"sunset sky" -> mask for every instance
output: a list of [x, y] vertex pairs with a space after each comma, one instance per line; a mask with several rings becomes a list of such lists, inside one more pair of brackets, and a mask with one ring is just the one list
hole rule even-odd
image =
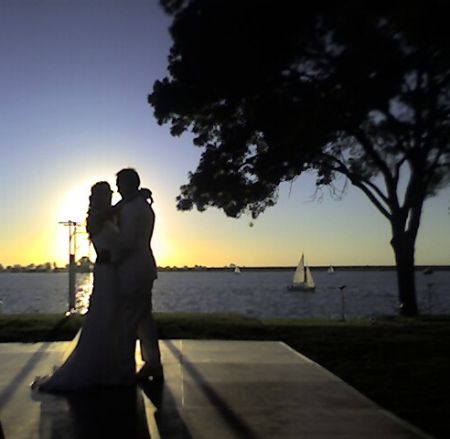
[[[250, 218], [230, 219], [218, 210], [177, 212], [175, 199], [190, 170], [195, 170], [201, 151], [192, 145], [189, 135], [172, 139], [168, 126], [157, 126], [147, 99], [155, 80], [165, 77], [171, 39], [168, 30], [170, 19], [160, 8], [156, 0], [3, 0], [0, 4], [0, 152], [0, 263], [5, 265], [53, 262], [63, 266], [68, 260], [68, 230], [57, 222], [68, 220], [84, 222], [91, 184], [106, 179], [114, 186], [115, 174], [123, 167], [134, 167], [140, 173], [143, 185], [153, 190], [157, 218], [153, 247], [159, 265], [194, 265], [223, 266], [232, 263], [243, 266], [295, 266], [303, 251], [310, 265], [390, 265], [394, 263], [388, 222], [356, 188], [350, 188], [342, 201], [334, 201], [324, 192], [323, 202], [310, 201], [314, 189], [314, 176], [307, 175], [281, 187], [278, 205], [268, 210], [250, 227]], [[421, 265], [450, 265], [450, 189], [445, 190], [426, 203], [417, 243], [416, 262]], [[79, 235], [78, 258], [88, 253], [85, 235]]]

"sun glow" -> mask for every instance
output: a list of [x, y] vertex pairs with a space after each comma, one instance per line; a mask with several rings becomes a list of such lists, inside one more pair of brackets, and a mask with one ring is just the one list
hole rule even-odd
[[[64, 193], [58, 206], [56, 212], [57, 220], [63, 222], [74, 221], [81, 225], [77, 229], [77, 242], [76, 259], [78, 260], [83, 256], [89, 256], [91, 260], [95, 259], [95, 252], [90, 244], [85, 228], [85, 221], [89, 204], [89, 198], [92, 185], [99, 181], [107, 181], [114, 192], [112, 202], [114, 204], [120, 200], [120, 195], [118, 194], [114, 178], [102, 178], [102, 176], [85, 178], [77, 183]], [[157, 219], [155, 233], [152, 239], [152, 246], [158, 265], [168, 265], [170, 261], [170, 255], [173, 254], [174, 249], [165, 233], [164, 227]], [[69, 253], [69, 231], [67, 226], [60, 224], [55, 235], [55, 260], [60, 267], [68, 263]]]
[[[89, 204], [89, 198], [92, 186], [99, 181], [107, 181], [110, 185], [112, 190], [115, 191], [115, 182], [107, 178], [86, 178], [74, 186], [67, 192], [65, 193], [59, 206], [58, 213], [62, 220], [69, 220], [84, 223]], [[119, 201], [120, 195], [116, 192], [113, 193], [113, 203]]]
[[[72, 221], [78, 223], [76, 238], [76, 259], [78, 260], [83, 256], [87, 256], [94, 258], [95, 254], [88, 239], [85, 228], [85, 221], [89, 204], [89, 199], [92, 185], [99, 181], [108, 181], [112, 189], [115, 190], [115, 182], [108, 178], [97, 177], [84, 178], [66, 192], [62, 197], [56, 213], [59, 222], [65, 222]], [[69, 246], [69, 231], [67, 226], [60, 224], [56, 239], [56, 258], [58, 265], [64, 265], [68, 262]], [[117, 202], [121, 197], [115, 192], [113, 195], [113, 203]]]

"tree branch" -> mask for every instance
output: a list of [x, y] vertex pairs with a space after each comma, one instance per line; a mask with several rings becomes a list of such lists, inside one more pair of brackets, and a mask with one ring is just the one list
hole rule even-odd
[[370, 189], [366, 187], [362, 181], [358, 181], [352, 180], [349, 176], [349, 178], [353, 185], [357, 187], [364, 192], [364, 193], [380, 212], [389, 220], [391, 220], [391, 213], [384, 207], [370, 190]]
[[392, 176], [388, 167], [386, 163], [377, 152], [373, 147], [371, 143], [367, 138], [364, 133], [361, 129], [357, 129], [355, 133], [356, 138], [367, 153], [378, 167], [385, 177], [387, 179], [391, 181], [392, 180]]
[[358, 179], [366, 185], [370, 187], [381, 199], [384, 203], [388, 204], [388, 199], [386, 195], [373, 183], [368, 179], [363, 178], [362, 176], [351, 171], [345, 164], [345, 163], [340, 160], [336, 157], [332, 156], [326, 156], [329, 158], [337, 163], [338, 163], [339, 167], [332, 170], [339, 172], [346, 176], [351, 180], [354, 179]]
[[450, 82], [450, 73], [447, 73], [442, 80], [437, 82], [438, 86], [441, 88], [442, 88], [447, 85], [448, 82]]
[[387, 164], [373, 147], [373, 146], [362, 131], [361, 129], [357, 129], [355, 135], [356, 138], [360, 143], [362, 147], [371, 158], [378, 167], [382, 173], [384, 177], [388, 194], [388, 204], [393, 211], [401, 208], [398, 201], [397, 188], [397, 183], [391, 174], [391, 172]]
[[[385, 110], [379, 110], [387, 119], [387, 121], [391, 124], [392, 130], [392, 131], [396, 133], [396, 138], [402, 138], [401, 133], [404, 132], [404, 128], [401, 122], [388, 110], [384, 111]], [[404, 146], [404, 142], [402, 141], [398, 141], [397, 143], [398, 149], [406, 154], [407, 150]]]
[[428, 176], [433, 176], [437, 168], [442, 166], [443, 164], [445, 168], [445, 163], [440, 165], [439, 161], [444, 153], [446, 148], [442, 147], [438, 147], [440, 148], [437, 148], [437, 152], [435, 157], [431, 164], [425, 170], [425, 174]]
[[407, 156], [405, 154], [400, 161], [396, 163], [395, 170], [394, 180], [396, 187], [398, 184], [400, 174], [400, 170], [402, 166], [407, 160]]
[[[382, 202], [389, 206], [389, 199], [378, 187], [369, 180], [362, 177], [358, 174], [354, 173], [340, 160], [336, 157], [331, 155], [325, 155], [326, 158], [337, 163], [339, 167], [335, 167], [331, 165], [328, 168], [332, 171], [338, 172], [346, 176], [351, 182], [355, 186], [362, 190], [369, 199], [375, 206], [386, 218], [390, 219], [391, 215], [387, 209], [383, 206]], [[376, 197], [378, 196], [381, 200], [381, 201]]]

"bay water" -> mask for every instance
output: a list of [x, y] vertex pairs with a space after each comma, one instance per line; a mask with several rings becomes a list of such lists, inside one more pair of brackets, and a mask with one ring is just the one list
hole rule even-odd
[[[395, 270], [337, 270], [333, 275], [321, 270], [311, 269], [316, 282], [316, 290], [312, 292], [289, 292], [286, 287], [292, 283], [293, 271], [283, 270], [252, 271], [243, 269], [241, 274], [235, 274], [231, 271], [161, 271], [153, 289], [153, 303], [155, 312], [233, 313], [253, 318], [314, 318], [318, 317], [339, 318], [366, 318], [398, 314], [399, 306]], [[68, 307], [68, 273], [16, 273], [2, 272], [0, 276], [0, 312], [4, 314], [41, 313], [65, 313]], [[416, 272], [417, 296], [420, 312], [424, 314], [450, 315], [450, 271], [435, 271], [430, 275], [425, 275], [421, 272]], [[77, 310], [82, 313], [86, 311], [92, 288], [93, 274], [77, 274]]]

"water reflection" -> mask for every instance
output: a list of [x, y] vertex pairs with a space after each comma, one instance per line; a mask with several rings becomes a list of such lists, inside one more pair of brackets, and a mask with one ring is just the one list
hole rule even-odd
[[88, 311], [89, 304], [89, 300], [92, 293], [93, 283], [93, 273], [84, 273], [82, 274], [77, 274], [76, 279], [76, 292], [75, 309], [75, 313], [83, 315]]

